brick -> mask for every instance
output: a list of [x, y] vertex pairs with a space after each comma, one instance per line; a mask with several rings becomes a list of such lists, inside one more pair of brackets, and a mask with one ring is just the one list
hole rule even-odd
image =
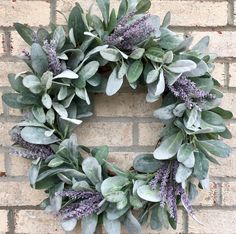
[[35, 190], [31, 188], [28, 182], [15, 182], [11, 181], [5, 182], [1, 181], [3, 182], [0, 182], [0, 206], [17, 206], [34, 205], [38, 205], [46, 198], [46, 194], [42, 191]]
[[6, 172], [5, 165], [5, 158], [4, 153], [1, 152], [0, 155], [0, 172]]
[[29, 51], [30, 51], [30, 47], [29, 46], [16, 31], [12, 31], [10, 35], [11, 41], [11, 54], [15, 56], [19, 56], [22, 52], [23, 49], [25, 49]]
[[157, 122], [155, 123], [140, 123], [139, 126], [139, 143], [140, 145], [149, 146], [155, 146], [157, 143], [159, 139], [160, 132], [163, 126], [161, 123]]
[[10, 146], [12, 144], [10, 134], [9, 136], [9, 132], [14, 125], [15, 125], [14, 123], [0, 122], [0, 145], [3, 146]]
[[4, 53], [4, 33], [0, 33], [0, 55], [1, 57]]
[[236, 182], [232, 182], [228, 183], [223, 183], [222, 186], [222, 205], [229, 206], [231, 206], [236, 205]]
[[85, 145], [92, 146], [108, 145], [109, 146], [131, 146], [132, 144], [132, 123], [127, 123], [107, 122], [109, 123], [101, 122], [92, 122], [90, 123], [85, 123], [78, 127], [76, 131], [78, 134], [80, 143]]
[[229, 70], [229, 86], [232, 87], [236, 87], [236, 63], [232, 63], [231, 65], [230, 63]]
[[226, 81], [225, 66], [223, 63], [216, 63], [215, 66], [215, 68], [212, 74], [213, 77], [223, 86], [225, 86]]
[[[188, 1], [180, 1], [176, 0], [176, 1], [167, 0], [163, 1], [161, 0], [152, 1], [152, 6], [150, 10], [151, 13], [156, 14], [163, 18], [168, 11], [172, 11], [172, 25], [187, 26], [219, 26], [226, 25], [227, 21], [227, 1], [217, 2]], [[90, 5], [96, 1], [90, 0], [86, 1], [80, 0], [59, 0], [57, 9], [68, 15], [72, 7], [74, 6], [75, 2], [79, 2], [85, 11], [89, 9]], [[111, 6], [116, 9], [118, 9], [119, 4], [118, 0], [111, 1]], [[58, 23], [65, 23], [65, 21], [61, 15], [57, 14]], [[97, 6], [95, 5], [93, 9], [95, 13], [99, 13]], [[214, 8], [214, 11], [211, 10]], [[181, 12], [181, 14], [178, 13]]]
[[35, 234], [43, 234], [41, 233], [53, 234], [55, 233], [60, 234], [65, 233], [60, 226], [59, 222], [60, 221], [56, 219], [56, 217], [49, 214], [44, 213], [44, 211], [36, 210], [21, 210], [17, 212], [16, 213], [16, 224], [15, 229], [16, 227], [16, 233]]
[[171, 25], [184, 26], [218, 26], [227, 24], [227, 5], [228, 5], [227, 1], [218, 2], [210, 1], [209, 2], [205, 1], [193, 1], [185, 0], [187, 1], [171, 0], [157, 0], [152, 2], [152, 6], [149, 12], [159, 15], [162, 19], [168, 11], [171, 11], [172, 18]]
[[196, 43], [202, 38], [206, 36], [208, 36], [210, 37], [210, 41], [209, 50], [211, 53], [215, 53], [220, 57], [235, 57], [236, 51], [236, 40], [233, 39], [236, 37], [236, 32], [234, 31], [205, 31], [203, 32], [194, 32], [190, 33], [194, 38], [194, 43]]
[[111, 97], [107, 97], [106, 95], [95, 95], [94, 99], [95, 103], [95, 112], [97, 116], [103, 116], [107, 117], [111, 116], [116, 117], [125, 117], [123, 116], [130, 117], [152, 117], [153, 115], [153, 111], [157, 109], [160, 105], [160, 103], [158, 102], [151, 104], [146, 102], [146, 93], [137, 93], [133, 94], [129, 93], [120, 93], [116, 95]]
[[234, 231], [236, 227], [236, 210], [230, 211], [232, 210], [217, 210], [214, 209], [210, 210], [197, 210], [196, 213], [197, 218], [205, 225], [201, 225], [191, 218], [189, 220], [189, 233], [194, 234], [207, 234], [205, 233], [212, 234], [218, 234], [222, 233], [226, 234], [235, 233]]
[[28, 175], [28, 171], [31, 163], [31, 161], [27, 159], [12, 155], [8, 155], [7, 157], [10, 157], [11, 161], [10, 166], [10, 175], [13, 176], [26, 176]]
[[17, 109], [15, 109], [8, 107], [9, 115], [14, 116], [22, 116], [23, 114], [21, 110]]
[[235, 105], [236, 97], [235, 93], [224, 93], [224, 96], [221, 103], [221, 107], [227, 110], [230, 110], [233, 114], [235, 118], [236, 115], [236, 107]]
[[210, 169], [210, 174], [211, 176], [224, 177], [236, 177], [236, 169], [235, 171], [236, 165], [236, 159], [235, 152], [233, 152], [231, 156], [228, 158], [217, 158], [217, 161], [222, 165], [218, 166], [220, 165], [211, 164]]
[[138, 153], [128, 152], [112, 152], [109, 154], [108, 161], [111, 163], [118, 165], [121, 169], [125, 170], [129, 170], [132, 166], [133, 162], [134, 159], [137, 154]]
[[193, 205], [208, 206], [212, 206], [217, 203], [217, 188], [215, 183], [210, 183], [209, 188], [209, 189], [200, 190], [199, 188], [198, 193], [198, 195], [196, 199], [193, 203]]
[[[3, 114], [4, 110], [3, 109], [3, 102], [1, 98], [0, 103], [0, 115]], [[2, 96], [2, 92], [0, 92], [0, 98]]]
[[232, 147], [236, 147], [236, 123], [231, 123], [227, 125], [232, 134], [232, 139], [224, 140], [224, 142]]
[[7, 75], [10, 73], [17, 73], [29, 70], [29, 69], [25, 63], [21, 62], [15, 62], [5, 61], [7, 62], [0, 61], [0, 68], [1, 66], [0, 73], [0, 82], [1, 86], [10, 86], [9, 82], [8, 81]]
[[0, 26], [13, 26], [14, 21], [15, 22], [19, 22], [23, 24], [28, 24], [32, 26], [47, 25], [49, 24], [50, 16], [50, 6], [49, 2], [43, 1], [24, 1], [26, 0], [20, 1], [8, 1], [4, 0], [0, 2], [0, 15], [5, 16], [0, 18]]
[[8, 211], [6, 210], [0, 210], [0, 234], [4, 234], [4, 233], [8, 232], [8, 216], [7, 218], [8, 214]]

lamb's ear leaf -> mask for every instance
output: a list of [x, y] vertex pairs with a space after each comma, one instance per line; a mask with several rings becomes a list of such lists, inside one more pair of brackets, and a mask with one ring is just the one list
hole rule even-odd
[[110, 0], [96, 0], [98, 6], [102, 14], [105, 24], [108, 25], [109, 19], [110, 4]]
[[14, 26], [16, 30], [19, 34], [24, 40], [27, 44], [32, 45], [33, 43], [33, 35], [34, 31], [30, 28], [25, 25], [18, 23], [14, 23]]
[[86, 31], [86, 27], [83, 21], [82, 16], [83, 11], [79, 4], [76, 4], [76, 5], [72, 10], [69, 16], [68, 23], [69, 30], [72, 29], [73, 29], [75, 41], [81, 43], [83, 42], [85, 37], [84, 32]]
[[136, 7], [136, 13], [139, 14], [147, 12], [150, 8], [151, 6], [151, 1], [149, 0], [142, 0], [141, 2], [140, 0]]

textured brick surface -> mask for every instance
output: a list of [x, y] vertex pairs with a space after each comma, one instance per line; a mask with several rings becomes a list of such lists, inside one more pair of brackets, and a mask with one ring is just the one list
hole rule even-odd
[[212, 53], [216, 53], [219, 57], [235, 57], [236, 53], [236, 42], [235, 38], [236, 36], [236, 32], [234, 31], [222, 31], [218, 30], [214, 32], [213, 31], [205, 32], [192, 32], [191, 35], [194, 36], [194, 41], [197, 42], [202, 38], [207, 35], [209, 35], [210, 39], [210, 44], [209, 49]]
[[157, 109], [159, 107], [159, 103], [158, 102], [153, 104], [147, 103], [146, 100], [146, 94], [140, 93], [136, 94], [124, 93], [120, 93], [122, 94], [118, 94], [111, 97], [107, 97], [106, 95], [95, 95], [94, 99], [95, 103], [95, 112], [97, 116], [105, 116], [107, 117], [112, 116], [117, 117], [124, 116], [133, 117], [131, 116], [144, 117], [152, 117], [153, 115], [153, 111]]
[[3, 234], [7, 232], [8, 230], [8, 219], [7, 221], [8, 211], [6, 210], [0, 210], [0, 234]]
[[233, 182], [229, 183], [223, 183], [222, 186], [222, 201], [223, 205], [229, 206], [236, 205], [236, 182]]
[[4, 39], [5, 41], [4, 35], [1, 31], [0, 33], [0, 56], [3, 55], [4, 51]]
[[79, 139], [80, 143], [85, 145], [94, 146], [104, 145], [113, 146], [128, 146], [132, 145], [132, 124], [130, 123], [111, 123], [99, 122], [97, 123], [85, 123], [79, 127], [78, 128], [76, 132], [77, 132]]
[[205, 225], [201, 225], [191, 218], [189, 220], [189, 233], [194, 234], [224, 234], [231, 234], [235, 233], [236, 225], [236, 211], [234, 210], [217, 210], [211, 209], [213, 210], [197, 210], [196, 214], [197, 218]]
[[[149, 12], [160, 15], [162, 19], [167, 12], [171, 10], [172, 18], [171, 24], [181, 26], [213, 26], [226, 25], [227, 21], [227, 1], [217, 2], [219, 1], [209, 1], [211, 2], [203, 1], [193, 1], [187, 0], [183, 1], [177, 0], [169, 0], [165, 1], [161, 0], [157, 0], [152, 1], [153, 6]], [[214, 11], [211, 10], [214, 9]]]
[[230, 63], [229, 70], [229, 76], [230, 74], [229, 81], [229, 86], [232, 87], [236, 87], [236, 63], [232, 63], [231, 65]]
[[[86, 120], [76, 131], [81, 144], [92, 146], [108, 145], [112, 146], [108, 161], [117, 164], [126, 171], [131, 168], [134, 157], [141, 153], [146, 153], [144, 149], [154, 149], [159, 137], [163, 125], [152, 118], [153, 111], [159, 107], [160, 103], [152, 104], [147, 104], [145, 100], [145, 91], [127, 92], [128, 88], [111, 98], [100, 94], [94, 96], [95, 102], [95, 116], [90, 120]], [[211, 40], [209, 51], [218, 54], [219, 58], [212, 76], [219, 81], [222, 86], [222, 90], [225, 96], [222, 102], [222, 107], [229, 109], [236, 115], [236, 64], [235, 60], [236, 54], [236, 32], [234, 26], [229, 26], [226, 21], [236, 23], [232, 7], [233, 0], [152, 0], [151, 13], [159, 14], [161, 21], [168, 10], [172, 12], [171, 24], [179, 36], [191, 34], [195, 37], [194, 43], [198, 41], [204, 36], [209, 35]], [[3, 107], [0, 101], [0, 172], [7, 171], [7, 177], [0, 178], [0, 234], [8, 232], [34, 234], [47, 234], [64, 233], [55, 217], [35, 208], [46, 196], [42, 191], [33, 190], [26, 179], [30, 162], [25, 159], [6, 154], [11, 142], [8, 132], [22, 114], [19, 110]], [[217, 158], [221, 166], [210, 164], [210, 174], [215, 182], [211, 182], [209, 190], [199, 190], [199, 195], [194, 204], [197, 218], [204, 223], [203, 227], [191, 219], [186, 219], [186, 213], [181, 210], [179, 212], [178, 227], [176, 231], [171, 230], [158, 232], [153, 231], [143, 226], [142, 234], [171, 234], [175, 233], [212, 234], [231, 234], [236, 233], [236, 169], [236, 125], [235, 120], [226, 122], [233, 135], [233, 139], [224, 141], [234, 147], [232, 157], [225, 159]], [[30, 69], [16, 58], [23, 49], [28, 49], [29, 47], [12, 27], [14, 22], [25, 23], [32, 26], [34, 30], [41, 25], [48, 26], [51, 20], [64, 25], [66, 20], [56, 10], [60, 11], [67, 16], [76, 2], [80, 3], [86, 12], [95, 0], [0, 0], [0, 94], [6, 92], [5, 87], [9, 86], [7, 73], [17, 73]], [[111, 0], [112, 7], [118, 8], [119, 0]], [[81, 234], [80, 225], [71, 234]], [[12, 209], [9, 218], [10, 231], [7, 221], [8, 209]], [[94, 13], [101, 15], [95, 4], [93, 8]], [[236, 15], [236, 3], [234, 11]], [[106, 233], [102, 230], [98, 233]], [[121, 234], [127, 234], [124, 230]], [[14, 212], [14, 221], [12, 216]]]
[[48, 2], [44, 1], [25, 1], [27, 0], [15, 1], [4, 0], [0, 1], [0, 15], [5, 17], [0, 17], [0, 26], [12, 26], [14, 22], [19, 22], [27, 24], [29, 24], [32, 26], [44, 25], [48, 25], [49, 24], [50, 12], [50, 6]]
[[161, 123], [156, 122], [154, 123], [140, 123], [139, 126], [138, 131], [139, 129], [139, 143], [140, 145], [149, 146], [154, 146], [158, 143], [157, 142], [159, 139], [160, 132], [163, 126]]
[[6, 172], [5, 165], [5, 157], [4, 153], [0, 152], [0, 172]]
[[0, 61], [0, 68], [1, 66], [0, 73], [0, 82], [1, 86], [9, 86], [9, 84], [7, 76], [10, 73], [14, 73], [16, 74], [23, 71], [29, 70], [29, 69], [25, 63], [21, 62], [12, 62], [8, 61], [6, 62]]
[[42, 211], [36, 210], [23, 210], [16, 212], [15, 219], [16, 217], [16, 233], [35, 234], [52, 234], [56, 233], [58, 234], [65, 233], [60, 226], [58, 220], [54, 217], [47, 214]]
[[33, 190], [30, 186], [28, 182], [2, 182], [4, 181], [0, 182], [0, 206], [14, 206], [35, 205], [39, 205], [40, 202], [45, 198], [45, 194], [41, 191]]

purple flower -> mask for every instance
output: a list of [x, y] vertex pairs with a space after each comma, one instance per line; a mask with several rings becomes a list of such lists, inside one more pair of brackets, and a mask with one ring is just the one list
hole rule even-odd
[[215, 96], [205, 91], [198, 88], [195, 83], [188, 79], [186, 76], [182, 75], [174, 84], [169, 86], [169, 90], [178, 98], [185, 103], [186, 107], [190, 109], [191, 109], [196, 106], [198, 102], [202, 102], [205, 100], [210, 100], [215, 98]]
[[30, 52], [25, 49], [22, 50], [22, 56], [21, 54], [22, 59], [31, 60], [31, 57]]
[[80, 219], [89, 215], [95, 213], [99, 212], [101, 208], [100, 204], [103, 199], [103, 197], [101, 193], [92, 191], [78, 191], [68, 190], [70, 191], [65, 191], [57, 194], [63, 197], [67, 197], [77, 201], [65, 207], [60, 210], [60, 215], [62, 215], [63, 219], [66, 220], [74, 218], [79, 219]]
[[51, 40], [49, 43], [47, 40], [44, 42], [44, 46], [47, 53], [49, 66], [49, 70], [55, 75], [57, 75], [61, 73], [62, 69], [61, 63], [57, 57], [57, 53], [56, 51], [57, 45], [55, 40]]
[[150, 181], [149, 185], [150, 185], [151, 189], [156, 189], [159, 185], [160, 187], [160, 195], [161, 199], [160, 206], [163, 208], [167, 205], [168, 210], [171, 217], [177, 221], [177, 196], [181, 196], [181, 199], [184, 206], [188, 213], [193, 214], [193, 210], [187, 195], [182, 187], [182, 185], [176, 182], [175, 179], [179, 163], [176, 161], [174, 162], [164, 163], [162, 167], [158, 170], [154, 178]]
[[17, 155], [25, 158], [34, 159], [40, 158], [45, 160], [47, 158], [54, 153], [50, 146], [46, 145], [40, 145], [32, 144], [27, 142], [21, 137], [20, 130], [19, 128], [13, 128], [10, 133], [12, 141], [17, 145], [18, 145], [23, 148], [16, 149], [18, 148], [14, 148], [11, 152]]
[[140, 43], [147, 39], [151, 34], [155, 32], [155, 31], [154, 27], [147, 21], [150, 19], [150, 15], [145, 15], [139, 19], [135, 20], [134, 22], [129, 24], [128, 22], [134, 15], [134, 13], [130, 13], [129, 15], [123, 17], [117, 26], [114, 30], [114, 32], [108, 37], [106, 41], [108, 45], [114, 46], [122, 50], [131, 51]]

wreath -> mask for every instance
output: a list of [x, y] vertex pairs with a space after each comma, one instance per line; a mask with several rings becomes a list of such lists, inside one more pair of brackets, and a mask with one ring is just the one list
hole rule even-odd
[[[13, 142], [13, 151], [18, 155], [32, 160], [29, 177], [32, 188], [45, 190], [49, 197], [40, 204], [42, 208], [60, 218], [63, 228], [67, 231], [72, 231], [81, 219], [83, 233], [90, 234], [95, 232], [99, 224], [103, 224], [107, 234], [121, 234], [121, 224], [125, 226], [129, 233], [136, 234], [141, 233], [141, 224], [146, 223], [154, 230], [171, 227], [176, 228], [178, 204], [182, 203], [189, 215], [197, 219], [190, 202], [197, 196], [198, 190], [206, 188], [209, 182], [209, 162], [218, 164], [216, 157], [228, 157], [231, 151], [230, 147], [223, 143], [222, 138], [228, 139], [232, 137], [224, 122], [232, 117], [232, 113], [219, 107], [223, 95], [217, 88], [221, 86], [211, 75], [214, 68], [215, 54], [206, 53], [210, 38], [205, 37], [192, 47], [192, 37], [182, 39], [169, 29], [171, 14], [167, 13], [161, 25], [158, 16], [147, 13], [151, 5], [150, 0], [129, 1], [121, 0], [118, 12], [110, 8], [109, 0], [96, 0], [102, 15], [101, 19], [92, 13], [92, 6], [86, 14], [78, 3], [73, 9], [68, 18], [66, 27], [51, 25], [51, 32], [41, 27], [36, 32], [21, 23], [15, 23], [16, 30], [31, 47], [31, 51], [24, 50], [20, 56], [29, 67], [30, 71], [8, 75], [11, 86], [15, 92], [3, 94], [3, 100], [9, 107], [25, 110], [24, 120], [17, 124], [10, 132]], [[147, 89], [146, 102], [155, 102], [161, 98], [161, 107], [154, 112], [154, 116], [165, 124], [160, 139], [153, 153], [138, 155], [133, 162], [133, 167], [126, 171], [108, 162], [109, 149], [106, 145], [91, 149], [79, 144], [73, 131], [84, 119], [92, 115], [90, 94], [104, 92], [109, 96], [118, 92], [126, 79], [133, 90], [140, 86]]]

